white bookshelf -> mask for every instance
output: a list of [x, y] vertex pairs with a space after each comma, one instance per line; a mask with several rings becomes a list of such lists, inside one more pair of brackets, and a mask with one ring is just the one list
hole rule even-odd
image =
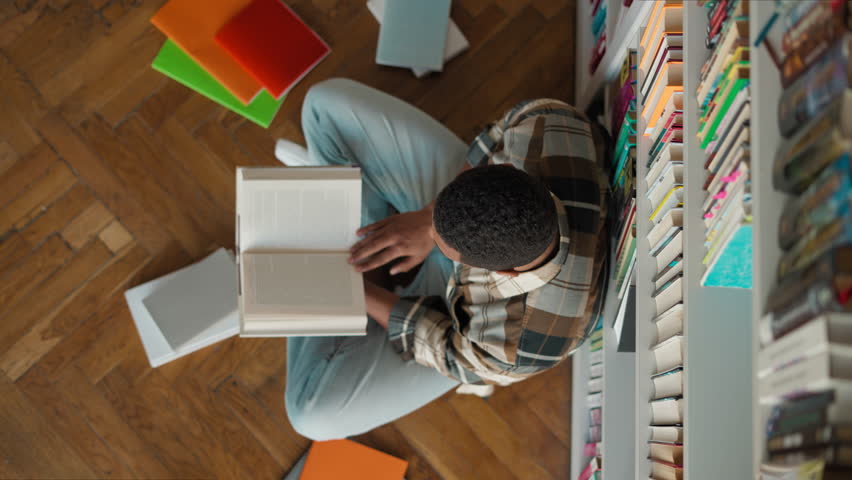
[[607, 4], [607, 17], [606, 22], [607, 46], [605, 54], [594, 74], [589, 74], [588, 66], [595, 43], [591, 30], [591, 18], [592, 4], [587, 0], [577, 0], [576, 37], [575, 55], [576, 59], [575, 72], [575, 107], [584, 111], [592, 102], [601, 86], [616, 76], [621, 66], [625, 51], [629, 48], [634, 48], [638, 43], [636, 37], [640, 26], [649, 16], [655, 2], [650, 0], [635, 0], [629, 8], [623, 6], [623, 0], [601, 0]]
[[[754, 232], [753, 244], [761, 248], [754, 248], [752, 324], [753, 340], [752, 345], [753, 365], [757, 365], [757, 353], [759, 349], [758, 326], [768, 294], [775, 283], [777, 263], [782, 253], [777, 241], [778, 223], [788, 196], [772, 188], [772, 165], [776, 150], [781, 140], [778, 124], [777, 106], [782, 90], [778, 71], [764, 47], [753, 47], [755, 37], [773, 13], [774, 2], [753, 1], [750, 5], [751, 65], [752, 84], [760, 86], [752, 90], [751, 155]], [[757, 401], [757, 378], [754, 369], [752, 378], [754, 405], [752, 414], [753, 422], [753, 463], [755, 476], [763, 454], [766, 414]]]
[[[694, 94], [702, 65], [709, 54], [704, 45], [707, 21], [705, 10], [692, 1], [684, 1], [685, 192], [684, 197], [684, 326], [685, 476], [686, 480], [752, 479], [760, 455], [758, 413], [754, 404], [754, 364], [756, 352], [756, 325], [754, 321], [771, 284], [779, 252], [762, 246], [775, 244], [774, 233], [782, 203], [772, 190], [769, 171], [777, 139], [776, 107], [778, 90], [764, 89], [767, 74], [777, 86], [777, 72], [763, 51], [752, 57], [752, 90], [753, 94], [752, 145], [755, 244], [754, 287], [754, 303], [751, 290], [704, 287], [699, 283], [704, 271], [704, 231], [702, 205], [704, 200], [705, 156], [696, 137], [699, 113]], [[631, 370], [622, 381], [633, 385], [632, 404], [617, 412], [604, 406], [604, 473], [607, 478], [648, 478], [650, 471], [647, 444], [649, 439], [651, 380], [654, 364], [651, 348], [655, 342], [654, 309], [652, 300], [655, 266], [646, 237], [650, 230], [650, 205], [646, 198], [645, 178], [648, 145], [639, 144], [637, 160], [636, 352]], [[636, 48], [655, 2], [638, 0], [625, 12], [620, 12], [623, 24], [609, 17], [615, 10], [608, 11], [608, 34], [614, 31], [605, 56], [595, 75], [589, 77], [587, 67], [588, 59], [582, 37], [590, 41], [588, 1], [578, 0], [577, 89], [576, 103], [580, 109], [588, 106], [596, 94], [617, 72], [628, 48]], [[617, 470], [609, 440], [620, 433], [627, 434], [624, 424], [632, 425], [632, 447], [617, 446], [619, 454], [633, 449], [631, 470]], [[751, 32], [756, 32], [771, 11], [772, 2], [751, 2]], [[580, 410], [585, 412], [585, 394], [577, 389], [576, 375], [589, 366], [575, 358], [574, 402], [582, 404]], [[610, 385], [607, 375], [616, 370], [605, 353], [605, 401], [612, 403], [620, 390], [606, 392]], [[639, 114], [638, 129], [643, 132], [644, 126]], [[581, 449], [585, 442], [582, 438], [574, 450]], [[772, 135], [761, 133], [768, 128], [772, 128]], [[643, 110], [640, 97], [636, 110]], [[572, 479], [576, 478], [572, 457]]]

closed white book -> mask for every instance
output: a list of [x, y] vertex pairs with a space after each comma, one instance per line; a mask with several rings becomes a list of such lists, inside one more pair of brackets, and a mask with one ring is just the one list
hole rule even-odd
[[657, 179], [667, 165], [672, 162], [679, 162], [682, 164], [684, 158], [683, 153], [683, 143], [667, 142], [662, 148], [660, 152], [653, 161], [649, 167], [648, 172], [645, 177], [646, 185], [649, 186]]
[[652, 425], [677, 425], [683, 423], [683, 398], [665, 398], [650, 402], [651, 412], [651, 421]]
[[679, 443], [683, 443], [683, 427], [673, 426], [650, 426], [650, 440], [658, 442]]
[[679, 303], [669, 309], [661, 315], [657, 317], [654, 321], [656, 328], [656, 343], [659, 344], [675, 336], [683, 333], [683, 304]]
[[668, 263], [662, 265], [662, 269], [653, 280], [655, 290], [659, 290], [664, 285], [679, 275], [682, 275], [683, 271], [684, 263], [682, 255], [678, 255]]
[[683, 347], [684, 343], [682, 335], [676, 335], [660, 343], [653, 347], [653, 352], [655, 364], [654, 374], [666, 372], [676, 367], [683, 365]]
[[797, 361], [792, 364], [759, 379], [758, 384], [759, 398], [762, 404], [772, 403], [788, 395], [795, 393], [804, 393], [829, 388], [834, 380], [852, 380], [852, 346], [830, 344], [828, 348], [823, 351]]
[[654, 390], [652, 399], [657, 399], [669, 397], [680, 396], [683, 394], [683, 368], [677, 368], [654, 376], [652, 378]]
[[239, 277], [240, 336], [274, 336], [365, 335], [367, 321], [362, 277], [348, 263], [348, 249], [357, 239], [355, 232], [360, 227], [361, 193], [360, 169], [347, 167], [302, 167], [252, 168], [242, 167], [237, 170], [237, 241]]
[[654, 307], [654, 315], [660, 315], [670, 308], [683, 301], [683, 295], [682, 276], [678, 276], [666, 284], [654, 294], [652, 299]]
[[[444, 49], [444, 64], [470, 47], [469, 43], [455, 22], [450, 18], [447, 31], [446, 42]], [[385, 8], [386, 0], [368, 0], [367, 5], [368, 9], [381, 25]], [[433, 71], [425, 68], [415, 67], [411, 69], [415, 76], [419, 78]]]
[[770, 374], [773, 370], [781, 368], [797, 360], [803, 359], [828, 350], [832, 344], [852, 346], [852, 314], [826, 314], [818, 317], [780, 338], [761, 350], [758, 355], [758, 377], [764, 377]]
[[596, 393], [602, 391], [603, 383], [603, 377], [596, 377], [598, 378], [593, 378], [589, 380], [587, 385], [589, 393]]
[[150, 365], [154, 368], [239, 333], [239, 320], [237, 296], [237, 270], [234, 259], [230, 253], [221, 248], [203, 260], [159, 278], [134, 287], [125, 292], [125, 297]]

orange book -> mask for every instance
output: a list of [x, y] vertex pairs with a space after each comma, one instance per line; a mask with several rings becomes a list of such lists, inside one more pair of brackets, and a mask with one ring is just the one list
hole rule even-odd
[[641, 46], [641, 57], [639, 63], [639, 70], [646, 73], [650, 64], [664, 35], [669, 34], [683, 34], [683, 6], [676, 4], [673, 5], [667, 4], [659, 8], [663, 2], [658, 2], [655, 6], [655, 12], [656, 16], [652, 17], [646, 29], [643, 34]]
[[346, 439], [338, 440], [315, 442], [311, 446], [299, 480], [402, 480], [406, 470], [408, 462]]
[[249, 104], [262, 89], [260, 83], [214, 41], [215, 34], [224, 24], [249, 4], [252, 0], [169, 0], [151, 19], [151, 23], [169, 37], [245, 105]]
[[646, 123], [644, 135], [648, 136], [655, 127], [660, 118], [663, 111], [673, 93], [678, 91], [683, 92], [683, 61], [673, 61], [665, 63], [662, 69], [650, 91], [647, 97], [641, 114]]

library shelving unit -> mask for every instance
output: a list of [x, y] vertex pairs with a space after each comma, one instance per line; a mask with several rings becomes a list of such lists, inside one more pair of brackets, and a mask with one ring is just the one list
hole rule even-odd
[[[756, 319], [769, 290], [779, 251], [755, 247], [754, 303], [751, 290], [702, 286], [704, 247], [703, 203], [705, 174], [703, 152], [696, 137], [700, 110], [694, 97], [701, 69], [710, 52], [705, 48], [707, 18], [704, 8], [692, 0], [683, 1], [684, 39], [684, 300], [684, 477], [688, 480], [753, 479], [759, 455], [759, 413], [754, 405], [756, 329], [752, 319]], [[607, 342], [617, 304], [611, 291], [605, 307], [604, 376], [602, 447], [603, 471], [606, 478], [649, 478], [651, 469], [648, 453], [652, 376], [655, 366], [651, 349], [655, 340], [654, 309], [652, 300], [655, 266], [646, 237], [650, 230], [650, 204], [646, 197], [645, 181], [637, 181], [637, 264], [634, 272], [636, 289], [636, 353], [616, 353], [614, 342]], [[752, 146], [755, 245], [775, 245], [774, 234], [781, 206], [777, 193], [771, 192], [771, 161], [778, 138], [775, 113], [779, 89], [763, 89], [767, 81], [757, 75], [777, 77], [777, 72], [762, 52], [752, 58], [753, 94]], [[578, 0], [576, 87], [577, 108], [587, 108], [617, 73], [628, 48], [639, 48], [639, 38], [647, 24], [655, 2], [636, 0], [624, 11], [619, 0], [610, 1], [607, 28], [609, 42], [605, 56], [594, 75], [588, 75], [588, 51], [592, 50], [588, 0]], [[588, 351], [586, 346], [574, 355], [571, 479], [575, 479], [585, 464], [582, 453], [588, 421], [585, 407], [588, 370]], [[772, 12], [774, 2], [751, 2], [751, 36]], [[637, 150], [637, 180], [646, 177], [647, 137], [640, 138]], [[641, 112], [643, 98], [638, 94], [637, 111]], [[638, 132], [645, 131], [640, 114]], [[764, 134], [764, 128], [777, 130]]]
[[[778, 103], [782, 90], [778, 72], [765, 48], [754, 46], [755, 35], [767, 22], [774, 12], [774, 2], [752, 2], [750, 19], [752, 83], [761, 87], [752, 90], [751, 154], [754, 234], [753, 243], [761, 248], [754, 248], [753, 267], [753, 310], [752, 314], [753, 328], [753, 365], [757, 365], [757, 354], [759, 350], [758, 323], [762, 315], [766, 300], [775, 282], [777, 265], [782, 253], [777, 240], [778, 224], [788, 196], [782, 192], [774, 190], [772, 183], [772, 162], [781, 139], [778, 124]], [[757, 399], [757, 376], [755, 371], [752, 380], [754, 387], [753, 433], [754, 472], [756, 476], [765, 445], [764, 433], [768, 411], [761, 408]]]

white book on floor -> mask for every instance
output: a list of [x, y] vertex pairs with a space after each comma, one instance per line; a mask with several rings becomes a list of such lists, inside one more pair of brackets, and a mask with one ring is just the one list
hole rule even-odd
[[[469, 47], [469, 43], [454, 21], [450, 18], [448, 27], [444, 52], [444, 64], [464, 51]], [[368, 0], [367, 5], [368, 9], [381, 25], [384, 14], [385, 6], [387, 0]], [[414, 67], [412, 71], [418, 79], [431, 72], [429, 69]]]
[[239, 319], [237, 297], [237, 270], [233, 255], [221, 248], [203, 260], [159, 278], [127, 290], [125, 296], [150, 364], [156, 367], [239, 333]]
[[240, 336], [284, 336], [365, 335], [367, 322], [362, 275], [356, 272], [348, 262], [348, 250], [357, 240], [356, 231], [360, 226], [361, 194], [361, 175], [359, 169], [348, 167], [242, 167], [237, 169], [237, 251], [239, 282]]

